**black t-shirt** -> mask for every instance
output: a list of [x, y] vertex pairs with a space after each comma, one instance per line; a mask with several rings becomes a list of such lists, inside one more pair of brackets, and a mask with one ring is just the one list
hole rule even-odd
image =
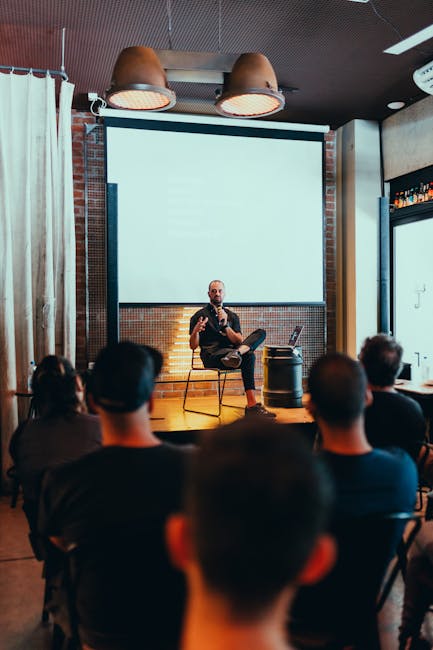
[[87, 414], [75, 413], [68, 416], [59, 416], [31, 419], [19, 426], [11, 438], [10, 447], [10, 454], [17, 468], [25, 499], [36, 501], [39, 499], [40, 481], [45, 470], [79, 458], [84, 455], [101, 448], [101, 431], [99, 417]]
[[142, 448], [106, 447], [77, 461], [48, 473], [44, 481], [40, 509], [40, 532], [46, 536], [60, 536], [69, 543], [78, 545], [71, 558], [76, 577], [77, 608], [83, 639], [91, 646], [100, 647], [106, 635], [119, 640], [119, 646], [127, 648], [151, 647], [156, 650], [175, 647], [179, 636], [185, 596], [184, 576], [172, 567], [167, 554], [164, 538], [164, 527], [167, 516], [180, 508], [185, 465], [192, 450], [164, 443], [154, 447]]
[[397, 392], [373, 391], [373, 403], [365, 411], [365, 428], [368, 440], [373, 447], [386, 447], [393, 446], [402, 448], [406, 451], [416, 460], [420, 449], [420, 443], [424, 441], [426, 430], [426, 422], [420, 405], [414, 400]]
[[[217, 315], [214, 307], [209, 304], [198, 311], [191, 317], [190, 324], [190, 334], [191, 334], [200, 317], [208, 318], [205, 330], [199, 334], [200, 348], [202, 354], [212, 354], [221, 348], [233, 347], [233, 345], [224, 333], [221, 332]], [[228, 316], [228, 324], [233, 331], [237, 333], [241, 333], [240, 323], [238, 315], [226, 307], [223, 307]]]

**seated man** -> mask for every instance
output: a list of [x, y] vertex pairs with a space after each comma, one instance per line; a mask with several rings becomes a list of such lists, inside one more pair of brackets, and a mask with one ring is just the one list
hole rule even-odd
[[417, 486], [417, 476], [415, 464], [406, 452], [398, 448], [388, 450], [373, 449], [367, 439], [364, 427], [364, 408], [372, 403], [372, 392], [368, 389], [366, 373], [360, 363], [343, 354], [333, 353], [319, 358], [311, 368], [309, 378], [310, 401], [309, 408], [318, 425], [323, 441], [321, 454], [327, 464], [336, 483], [337, 494], [336, 503], [337, 516], [361, 515], [399, 511], [412, 512], [415, 502]]
[[[336, 497], [331, 531], [345, 531], [344, 522], [371, 515], [399, 512], [412, 513], [415, 504], [417, 485], [417, 473], [415, 463], [406, 452], [398, 448], [388, 450], [373, 449], [367, 440], [364, 428], [364, 409], [372, 400], [371, 392], [368, 388], [366, 374], [360, 363], [343, 354], [333, 353], [321, 357], [313, 365], [309, 373], [310, 410], [316, 421], [323, 440], [321, 455], [335, 481]], [[389, 534], [389, 547], [380, 552], [382, 560], [378, 563], [377, 574], [365, 588], [370, 602], [361, 603], [368, 615], [368, 626], [363, 627], [363, 621], [357, 618], [357, 611], [362, 611], [341, 588], [342, 581], [330, 582], [327, 592], [322, 589], [301, 590], [293, 607], [295, 627], [299, 632], [322, 633], [343, 637], [353, 634], [366, 635], [373, 632], [375, 623], [375, 592], [372, 597], [370, 593], [377, 583], [377, 591], [386, 568], [386, 561], [391, 559], [403, 530], [398, 521], [396, 527]], [[366, 571], [377, 564], [370, 554], [370, 560], [366, 559]], [[352, 588], [356, 593], [356, 583]]]
[[73, 568], [75, 599], [81, 641], [95, 650], [141, 648], [164, 650], [176, 648], [183, 609], [184, 583], [182, 574], [171, 567], [165, 549], [163, 532], [166, 517], [180, 507], [184, 468], [190, 454], [188, 449], [162, 442], [152, 433], [150, 419], [155, 374], [160, 370], [162, 358], [157, 351], [127, 341], [103, 348], [96, 359], [92, 380], [92, 397], [101, 420], [103, 441], [103, 449], [48, 473], [44, 481], [40, 509], [40, 532], [59, 548], [72, 551], [70, 563]]
[[236, 313], [223, 306], [225, 291], [224, 283], [218, 280], [214, 280], [209, 284], [208, 295], [211, 302], [192, 316], [190, 323], [190, 347], [193, 351], [200, 345], [200, 356], [205, 367], [212, 368], [241, 368], [247, 403], [245, 410], [245, 415], [258, 415], [268, 417], [275, 417], [275, 414], [264, 408], [261, 404], [256, 402], [254, 373], [255, 361], [254, 350], [265, 340], [266, 332], [262, 329], [257, 329], [244, 339], [241, 332], [239, 318]]
[[289, 645], [284, 629], [288, 609], [297, 585], [316, 581], [322, 577], [332, 564], [335, 552], [333, 541], [323, 533], [332, 494], [328, 477], [301, 438], [286, 431], [278, 425], [244, 419], [206, 434], [194, 460], [186, 491], [186, 516], [174, 515], [168, 519], [167, 538], [173, 561], [186, 572], [189, 595], [180, 650], [289, 650]]
[[425, 615], [433, 604], [433, 521], [426, 521], [422, 526], [409, 553], [405, 582], [405, 589], [402, 616], [402, 624], [400, 630], [400, 650], [429, 650], [432, 646], [420, 634]]
[[24, 500], [23, 507], [29, 522], [31, 532], [35, 533], [37, 526], [37, 512], [40, 490], [40, 484], [44, 473], [47, 469], [78, 458], [99, 448], [102, 444], [99, 417], [87, 414], [83, 399], [83, 388], [80, 378], [69, 361], [62, 357], [49, 355], [38, 364], [32, 379], [32, 388], [36, 411], [40, 415], [35, 419], [30, 419], [20, 425], [12, 437], [10, 444], [10, 454], [14, 462], [23, 492]]
[[384, 447], [395, 446], [404, 449], [417, 462], [420, 452], [421, 444], [425, 441], [426, 431], [426, 422], [420, 405], [413, 399], [396, 391], [394, 387], [395, 380], [400, 370], [403, 349], [393, 338], [384, 334], [379, 334], [365, 340], [359, 354], [359, 358], [366, 372], [370, 389], [373, 396], [373, 402], [365, 409], [365, 428], [368, 441], [374, 447]]

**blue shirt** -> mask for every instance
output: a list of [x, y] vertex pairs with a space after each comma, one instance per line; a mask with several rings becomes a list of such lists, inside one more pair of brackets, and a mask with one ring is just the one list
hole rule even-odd
[[361, 455], [348, 455], [335, 453], [324, 450], [321, 454], [330, 471], [335, 483], [336, 490], [335, 517], [359, 516], [371, 514], [393, 512], [412, 512], [415, 506], [418, 477], [415, 463], [406, 452], [398, 448], [376, 449]]

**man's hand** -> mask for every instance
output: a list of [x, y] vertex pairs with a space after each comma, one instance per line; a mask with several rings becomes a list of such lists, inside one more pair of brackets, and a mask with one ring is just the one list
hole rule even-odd
[[190, 349], [195, 350], [199, 345], [199, 334], [205, 330], [208, 321], [208, 317], [200, 317], [194, 327], [191, 333], [189, 343]]
[[205, 330], [207, 322], [208, 322], [208, 317], [200, 317], [194, 328], [192, 332], [193, 336], [194, 334], [198, 334], [201, 332]]

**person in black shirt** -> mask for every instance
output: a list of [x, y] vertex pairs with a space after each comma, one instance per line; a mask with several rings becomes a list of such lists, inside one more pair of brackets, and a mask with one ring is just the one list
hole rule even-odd
[[211, 302], [192, 316], [190, 323], [190, 347], [193, 351], [200, 345], [200, 356], [205, 367], [212, 368], [236, 368], [240, 367], [247, 400], [245, 415], [258, 415], [268, 417], [275, 417], [275, 414], [264, 408], [261, 404], [256, 402], [254, 373], [255, 359], [254, 350], [265, 340], [266, 332], [262, 329], [257, 329], [244, 339], [242, 335], [238, 314], [223, 306], [225, 287], [223, 281], [215, 280], [209, 283], [208, 294]]
[[403, 351], [401, 345], [390, 336], [383, 334], [378, 334], [365, 340], [359, 354], [359, 358], [366, 372], [370, 389], [373, 396], [373, 402], [365, 409], [365, 428], [368, 440], [372, 446], [382, 448], [394, 446], [403, 449], [417, 462], [420, 473], [429, 485], [433, 485], [432, 459], [430, 459], [429, 448], [425, 445], [427, 425], [421, 407], [418, 402], [407, 396], [400, 393], [394, 388], [395, 380], [400, 370]]
[[405, 586], [402, 616], [399, 638], [399, 650], [430, 650], [432, 646], [421, 634], [421, 627], [425, 617], [433, 603], [433, 521], [425, 521], [422, 526], [414, 541], [409, 553], [405, 579]]
[[24, 496], [23, 509], [27, 517], [32, 535], [36, 532], [40, 489], [44, 472], [48, 469], [79, 458], [100, 448], [102, 443], [100, 423], [97, 416], [88, 414], [83, 403], [83, 386], [80, 378], [70, 361], [63, 357], [48, 354], [37, 366], [32, 379], [32, 391], [38, 417], [21, 423], [11, 438], [9, 451], [15, 465]]
[[156, 650], [173, 650], [178, 644], [185, 592], [184, 576], [170, 565], [164, 542], [164, 528], [166, 516], [180, 509], [184, 473], [192, 449], [161, 442], [152, 432], [150, 418], [154, 380], [162, 365], [162, 356], [155, 350], [129, 342], [122, 342], [103, 349], [96, 359], [92, 379], [91, 395], [101, 419], [103, 442], [102, 449], [76, 461], [50, 471], [44, 480], [39, 513], [39, 529], [41, 534], [62, 550], [74, 549], [70, 562], [75, 578], [75, 608], [77, 612], [80, 640], [95, 650], [127, 650], [141, 648]]

